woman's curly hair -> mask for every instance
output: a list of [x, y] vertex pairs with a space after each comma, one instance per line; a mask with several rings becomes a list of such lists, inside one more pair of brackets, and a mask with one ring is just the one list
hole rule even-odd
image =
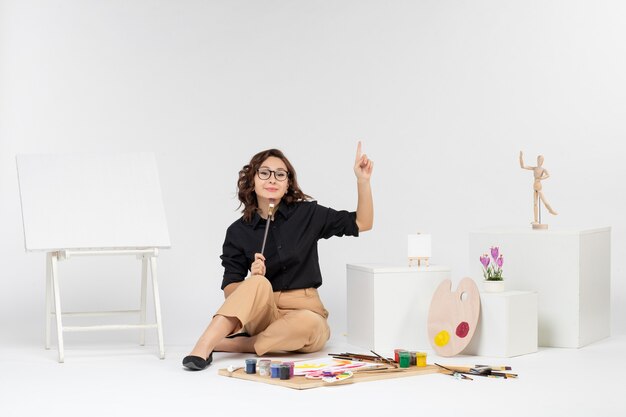
[[242, 213], [245, 222], [250, 222], [254, 214], [258, 209], [257, 197], [255, 191], [255, 176], [262, 163], [269, 157], [275, 157], [281, 159], [287, 167], [288, 173], [288, 188], [282, 199], [287, 205], [299, 201], [305, 201], [311, 198], [309, 195], [303, 193], [298, 184], [295, 170], [289, 161], [281, 151], [277, 149], [270, 149], [260, 152], [253, 156], [249, 163], [242, 168], [239, 172], [239, 177], [237, 182], [238, 196], [240, 203], [239, 207], [244, 206]]

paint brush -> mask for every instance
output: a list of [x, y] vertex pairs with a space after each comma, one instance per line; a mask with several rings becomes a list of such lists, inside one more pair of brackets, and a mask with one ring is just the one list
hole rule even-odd
[[492, 368], [485, 366], [478, 367], [460, 366], [452, 365], [448, 365], [448, 368], [454, 371], [462, 373], [467, 373], [477, 375], [483, 375], [489, 374], [492, 372]]
[[409, 368], [390, 368], [385, 365], [384, 365], [380, 367], [371, 368], [359, 369], [350, 370], [354, 373], [366, 373], [370, 374], [383, 373], [402, 372], [406, 372]]
[[512, 367], [510, 366], [505, 366], [497, 365], [499, 366], [491, 365], [474, 365], [474, 368], [487, 367], [488, 367], [495, 371], [505, 371], [512, 370]]
[[475, 365], [471, 366], [463, 365], [449, 365], [448, 367], [456, 371], [464, 373], [479, 374], [487, 374], [493, 371], [509, 371], [513, 368], [509, 366], [502, 366], [480, 365]]
[[398, 366], [396, 363], [389, 360], [383, 357], [372, 350], [369, 351], [379, 358], [385, 363], [391, 365], [395, 368], [399, 367]]
[[506, 378], [504, 379], [513, 378], [518, 378], [518, 374], [509, 373], [497, 372], [492, 372], [487, 376], [492, 376]]
[[384, 358], [379, 355], [377, 356], [357, 354], [345, 352], [343, 353], [329, 353], [328, 355], [332, 357], [337, 359], [348, 360], [365, 361], [376, 362], [378, 363], [383, 362], [391, 365], [395, 365], [395, 361], [390, 359]]
[[443, 365], [436, 365], [452, 372], [456, 372], [462, 374], [466, 374], [474, 376], [509, 379], [510, 378], [517, 378], [519, 375], [511, 373], [503, 372], [495, 372], [492, 367], [485, 366], [475, 367], [459, 366], [451, 365], [447, 367], [441, 366]]
[[275, 208], [274, 199], [270, 199], [268, 211], [268, 215], [262, 244], [261, 253], [263, 256], [268, 234], [271, 222], [273, 218], [274, 208]]
[[446, 367], [439, 364], [435, 363], [435, 365], [446, 370], [451, 372], [451, 374], [446, 374], [457, 378], [464, 379], [473, 380], [473, 379], [462, 373]]
[[[517, 374], [506, 372], [501, 372], [500, 369], [494, 369], [493, 367], [485, 366], [480, 367], [476, 367], [470, 368], [470, 373], [475, 375], [486, 376], [491, 376], [509, 378], [517, 378]], [[505, 367], [510, 371], [511, 367]]]

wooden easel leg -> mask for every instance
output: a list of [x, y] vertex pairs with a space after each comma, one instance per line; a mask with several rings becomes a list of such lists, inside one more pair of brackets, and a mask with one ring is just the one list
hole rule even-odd
[[156, 259], [153, 255], [150, 259], [150, 265], [153, 291], [155, 312], [155, 316], [157, 324], [157, 328], [159, 347], [160, 358], [164, 359], [165, 356], [164, 351], [163, 337], [162, 330], [161, 314], [160, 305], [160, 300], [157, 281], [157, 268]]
[[54, 303], [56, 322], [58, 345], [59, 362], [63, 364], [64, 360], [63, 329], [62, 322], [62, 310], [60, 300], [57, 263], [58, 259], [58, 255], [56, 252], [52, 254], [50, 261], [51, 271], [51, 278], [54, 294]]
[[[142, 271], [141, 284], [140, 307], [140, 324], [145, 325], [146, 323], [146, 307], [147, 285], [148, 261], [145, 255], [142, 259]], [[145, 328], [142, 328], [140, 335], [140, 345], [143, 346], [145, 345]]]
[[50, 349], [50, 336], [51, 314], [52, 294], [51, 271], [51, 266], [52, 252], [48, 252], [46, 255], [46, 281], [45, 304], [45, 348], [46, 350]]

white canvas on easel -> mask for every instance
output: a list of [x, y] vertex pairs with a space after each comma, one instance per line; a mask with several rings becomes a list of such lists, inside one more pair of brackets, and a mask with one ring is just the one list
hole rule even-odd
[[[56, 317], [59, 357], [59, 361], [63, 363], [63, 331], [105, 330], [135, 328], [142, 330], [141, 343], [145, 341], [145, 328], [156, 328], [159, 340], [160, 358], [164, 357], [156, 265], [157, 250], [171, 247], [155, 159], [152, 153], [135, 153], [131, 154], [83, 154], [17, 155], [17, 164], [21, 198], [26, 251], [42, 251], [47, 253], [46, 270], [46, 348], [50, 347], [50, 323], [52, 315]], [[120, 312], [99, 312], [71, 313], [77, 315], [139, 313], [140, 324], [98, 326], [63, 326], [61, 310], [58, 282], [57, 262], [77, 256], [89, 256], [94, 255], [132, 255], [142, 260], [141, 303], [140, 309]], [[146, 296], [148, 269], [150, 267], [155, 308], [156, 323], [146, 324]]]
[[63, 249], [84, 248], [170, 247], [170, 243], [155, 158], [149, 153], [109, 155], [77, 154], [43, 155], [18, 155], [17, 160], [26, 247], [26, 251], [47, 251]]

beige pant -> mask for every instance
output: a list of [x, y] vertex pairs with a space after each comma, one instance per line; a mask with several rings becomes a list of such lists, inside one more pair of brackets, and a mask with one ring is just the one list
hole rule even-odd
[[286, 351], [307, 352], [315, 352], [323, 348], [330, 335], [330, 329], [327, 323], [328, 313], [321, 302], [317, 289], [311, 288], [295, 290], [273, 292], [271, 284], [265, 277], [257, 275], [247, 278], [225, 301], [216, 314], [239, 319], [244, 329], [251, 335], [257, 336], [254, 346], [257, 355], [262, 355], [268, 352]]

